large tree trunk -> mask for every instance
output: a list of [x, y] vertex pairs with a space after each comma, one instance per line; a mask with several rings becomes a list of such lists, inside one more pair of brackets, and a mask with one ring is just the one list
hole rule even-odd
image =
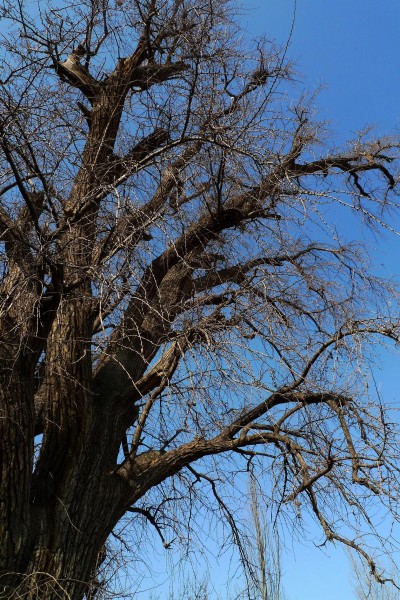
[[115, 505], [118, 486], [116, 481], [117, 490], [113, 490], [111, 485], [99, 485], [99, 476], [95, 469], [82, 478], [82, 472], [75, 473], [75, 482], [72, 474], [66, 483], [70, 488], [70, 494], [64, 489], [62, 499], [55, 498], [44, 505], [35, 506], [32, 513], [38, 531], [36, 540], [27, 564], [23, 570], [26, 575], [18, 589], [19, 594], [27, 593], [29, 597], [40, 599], [64, 598], [62, 589], [65, 593], [65, 598], [80, 600], [94, 578], [99, 554], [114, 524], [109, 518], [116, 517], [112, 509]]
[[[0, 424], [0, 530], [1, 534], [0, 551], [0, 563], [3, 567], [1, 574], [23, 571], [29, 556], [29, 541], [31, 533], [31, 515], [29, 497], [33, 455], [33, 436], [34, 416], [32, 383], [29, 377], [25, 376], [23, 360], [18, 359], [14, 363], [13, 359], [3, 357], [0, 378], [0, 399], [1, 403]], [[10, 352], [12, 357], [11, 348], [5, 348]], [[5, 582], [10, 578], [6, 577]]]
[[[96, 402], [83, 386], [76, 386], [76, 381], [66, 380], [70, 387], [59, 376], [55, 367], [46, 402], [48, 408], [42, 448], [30, 486], [33, 449], [24, 438], [34, 425], [33, 415], [13, 407], [18, 397], [16, 392], [20, 389], [20, 397], [25, 407], [33, 404], [26, 399], [27, 381], [18, 382], [14, 367], [13, 387], [2, 385], [2, 392], [10, 391], [10, 399], [5, 404], [10, 412], [0, 423], [13, 431], [2, 431], [2, 453], [3, 485], [2, 496], [7, 498], [9, 511], [2, 511], [5, 535], [2, 540], [2, 586], [9, 586], [9, 598], [25, 597], [41, 599], [70, 598], [74, 600], [81, 599], [94, 576], [99, 553], [119, 517], [132, 491], [112, 471], [118, 452], [118, 429], [122, 429], [124, 417], [116, 416], [113, 422], [107, 406], [98, 403], [94, 412], [92, 404]], [[76, 361], [77, 368], [81, 368], [82, 361]], [[26, 422], [20, 422], [25, 415]], [[82, 313], [74, 311], [75, 316]]]

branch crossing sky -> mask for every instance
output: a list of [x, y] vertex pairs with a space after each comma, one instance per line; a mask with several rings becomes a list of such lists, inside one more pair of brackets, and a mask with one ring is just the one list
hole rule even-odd
[[[334, 144], [341, 144], [371, 124], [377, 133], [386, 135], [400, 132], [400, 4], [398, 0], [296, 0], [245, 0], [242, 5], [244, 11], [243, 22], [251, 35], [265, 35], [283, 45], [287, 42], [294, 21], [293, 29], [288, 49], [288, 57], [295, 62], [300, 84], [304, 82], [305, 89], [311, 92], [324, 85], [316, 100], [318, 118], [330, 121]], [[286, 538], [287, 550], [284, 560], [284, 584], [289, 600], [355, 600], [350, 567], [345, 553], [328, 545], [322, 550], [297, 543], [292, 547]], [[376, 374], [377, 385], [384, 400], [400, 404], [400, 386], [395, 377], [399, 370], [399, 358], [388, 354], [377, 358], [383, 369]], [[374, 257], [388, 274], [400, 276], [400, 236], [389, 235], [372, 239]], [[400, 231], [400, 215], [388, 224]]]

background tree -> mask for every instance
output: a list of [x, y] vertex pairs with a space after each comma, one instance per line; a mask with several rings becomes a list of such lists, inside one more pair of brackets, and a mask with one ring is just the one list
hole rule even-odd
[[349, 553], [350, 560], [354, 577], [354, 584], [355, 598], [358, 600], [399, 600], [400, 596], [399, 590], [392, 586], [385, 586], [376, 581], [376, 580], [371, 574], [368, 568], [356, 557], [353, 554]]
[[397, 516], [398, 474], [396, 425], [386, 417], [384, 408], [362, 395], [365, 342], [375, 333], [397, 341], [397, 322], [390, 314], [397, 292], [368, 272], [368, 260], [358, 245], [341, 241], [332, 219], [348, 219], [350, 211], [374, 225], [397, 200], [398, 141], [361, 136], [342, 150], [326, 147], [324, 127], [313, 120], [311, 102], [305, 97], [294, 103], [286, 57], [265, 40], [246, 46], [234, 21], [234, 6], [229, 0], [99, 0], [31, 7], [2, 0], [0, 14], [8, 28], [2, 43], [0, 109], [0, 228], [2, 265], [0, 299], [0, 462], [1, 582], [3, 597], [93, 598], [102, 582], [100, 572], [107, 559], [107, 539], [130, 517], [136, 527], [142, 519], [155, 527], [166, 547], [196, 523], [196, 508], [222, 513], [240, 550], [240, 487], [241, 472], [256, 469], [268, 500], [296, 524], [307, 509], [317, 519], [326, 540], [339, 541], [358, 550], [376, 573], [365, 533], [377, 534], [368, 509], [373, 496]]
[[244, 570], [244, 576], [239, 584], [243, 591], [230, 595], [237, 600], [286, 600], [287, 597], [284, 590], [282, 564], [282, 541], [275, 523], [269, 522], [268, 509], [260, 503], [262, 497], [257, 488], [257, 482], [252, 476], [249, 481], [250, 493], [248, 527], [246, 531], [242, 533], [242, 549], [246, 556], [242, 563]]
[[266, 511], [260, 507], [260, 501], [256, 483], [254, 479], [250, 479], [251, 518], [250, 525], [253, 530], [251, 534], [252, 542], [248, 551], [249, 557], [245, 564], [252, 567], [252, 571], [249, 574], [249, 583], [247, 593], [247, 598], [257, 600], [285, 600], [285, 594], [283, 588], [282, 576], [281, 545], [278, 532], [272, 524], [268, 523]]
[[[213, 566], [204, 573], [198, 564], [189, 564], [183, 560], [178, 561], [176, 569], [173, 565], [169, 577], [169, 587], [168, 600], [180, 599], [185, 600], [287, 600], [283, 587], [282, 565], [281, 556], [282, 552], [280, 536], [273, 523], [268, 522], [267, 510], [260, 505], [259, 494], [256, 481], [250, 477], [249, 484], [249, 501], [246, 531], [242, 531], [241, 547], [247, 558], [241, 563], [242, 571], [238, 577], [225, 571], [225, 590], [219, 593], [214, 589], [217, 583]], [[160, 600], [167, 597], [165, 590], [163, 594], [151, 593], [150, 600]]]

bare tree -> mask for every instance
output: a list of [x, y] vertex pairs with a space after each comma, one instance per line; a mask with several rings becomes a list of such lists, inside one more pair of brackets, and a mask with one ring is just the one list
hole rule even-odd
[[[215, 563], [207, 570], [198, 565], [188, 563], [184, 559], [177, 562], [177, 569], [173, 566], [169, 575], [170, 589], [168, 598], [172, 600], [181, 599], [218, 600], [222, 598], [232, 600], [287, 600], [283, 587], [282, 561], [281, 556], [282, 552], [280, 536], [274, 524], [269, 521], [266, 508], [261, 505], [261, 496], [257, 488], [257, 484], [253, 477], [249, 479], [249, 504], [248, 508], [247, 527], [243, 529], [240, 544], [243, 556], [238, 570], [233, 564], [233, 573], [220, 567], [215, 571]], [[218, 586], [224, 586], [224, 591], [221, 595], [214, 588]], [[154, 600], [164, 597], [166, 593], [162, 596], [155, 594]], [[230, 561], [224, 560], [225, 565]]]
[[354, 554], [349, 552], [349, 557], [354, 577], [354, 584], [355, 598], [358, 600], [399, 600], [400, 596], [400, 591], [392, 586], [385, 586], [378, 582], [376, 580], [371, 574], [368, 568]]
[[282, 575], [281, 546], [278, 532], [274, 526], [268, 522], [266, 511], [260, 505], [260, 497], [255, 480], [251, 477], [250, 482], [251, 516], [250, 525], [252, 530], [250, 534], [250, 543], [248, 547], [248, 558], [245, 563], [248, 573], [247, 599], [256, 600], [284, 600], [285, 596], [283, 588]]
[[[389, 284], [369, 274], [368, 257], [356, 243], [342, 243], [333, 221], [359, 217], [371, 224], [381, 224], [384, 212], [397, 204], [398, 141], [364, 135], [340, 151], [323, 142], [327, 132], [313, 118], [312, 103], [304, 97], [295, 102], [284, 54], [264, 40], [247, 46], [235, 22], [235, 6], [228, 0], [89, 0], [32, 5], [1, 0], [0, 15], [8, 31], [2, 40], [0, 104], [0, 249], [2, 262], [0, 300], [0, 466], [1, 580], [2, 598], [99, 598], [110, 535], [123, 543], [121, 527], [133, 532], [145, 522], [157, 530], [165, 546], [183, 542], [183, 528], [195, 529], [197, 510], [220, 511], [240, 549], [240, 473], [257, 468], [268, 499], [296, 523], [307, 509], [320, 525], [324, 538], [356, 547], [375, 572], [375, 563], [358, 531], [376, 533], [369, 508], [373, 497], [396, 516], [399, 496], [396, 426], [363, 392], [363, 364], [372, 335], [397, 341], [397, 323], [390, 313], [397, 300]], [[138, 536], [137, 555], [145, 543]]]

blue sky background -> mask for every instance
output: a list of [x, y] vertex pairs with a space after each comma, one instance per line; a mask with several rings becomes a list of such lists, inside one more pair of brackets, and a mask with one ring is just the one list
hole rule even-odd
[[[323, 82], [328, 87], [321, 93], [317, 103], [321, 116], [332, 120], [339, 138], [344, 139], [367, 124], [375, 123], [380, 131], [392, 132], [394, 126], [399, 126], [400, 112], [398, 94], [400, 87], [400, 72], [398, 65], [400, 42], [400, 2], [395, 0], [297, 0], [295, 23], [288, 56], [296, 62], [303, 76], [306, 87], [313, 89]], [[295, 4], [294, 0], [245, 0], [242, 7], [249, 13], [243, 17], [243, 23], [251, 35], [263, 34], [284, 44], [289, 36]]]
[[[295, 62], [304, 88], [311, 92], [324, 83], [324, 88], [317, 97], [316, 105], [319, 118], [330, 120], [334, 142], [339, 144], [352, 137], [355, 132], [373, 124], [377, 133], [385, 135], [400, 131], [400, 0], [297, 0], [297, 7], [294, 0], [244, 0], [243, 24], [251, 35], [264, 34], [282, 44], [286, 43], [290, 32], [295, 8], [296, 10], [294, 28], [287, 56]], [[329, 546], [322, 551], [309, 545], [295, 543], [292, 547], [286, 538], [287, 548], [283, 561], [284, 584], [289, 600], [355, 600], [348, 560], [343, 551]], [[388, 274], [399, 274], [400, 237], [390, 235], [374, 240], [372, 245], [375, 258]], [[383, 353], [381, 359], [382, 369], [377, 375], [377, 382], [384, 398], [391, 402], [398, 401], [399, 390], [395, 375], [398, 371], [398, 358]], [[400, 218], [396, 228], [400, 231]]]

